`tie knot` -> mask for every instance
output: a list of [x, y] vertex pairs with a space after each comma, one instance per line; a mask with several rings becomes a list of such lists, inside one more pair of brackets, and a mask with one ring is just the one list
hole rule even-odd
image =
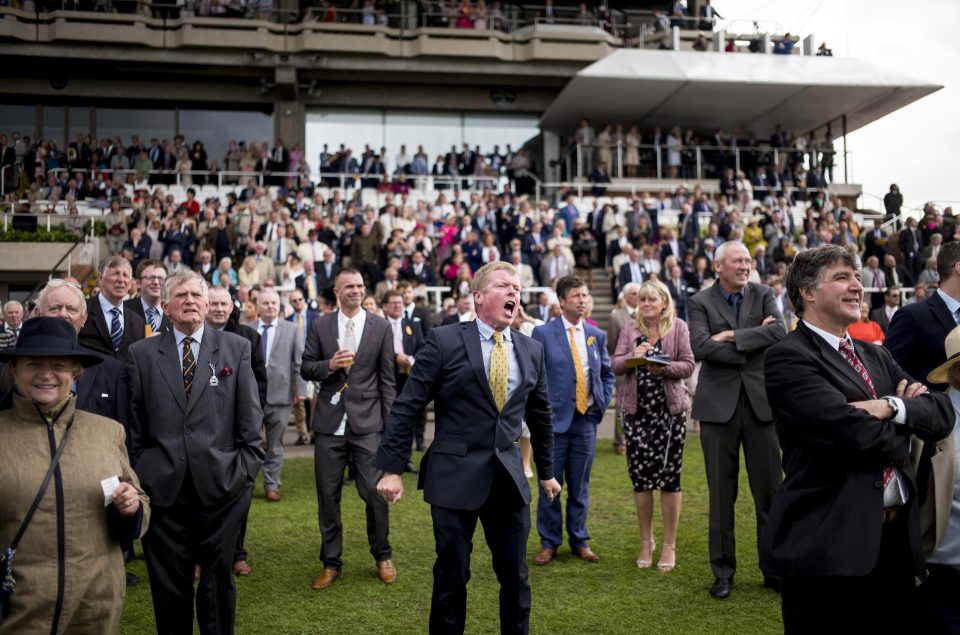
[[850, 341], [845, 339], [840, 342], [839, 349], [841, 352], [849, 355], [854, 353], [853, 347]]
[[119, 308], [112, 308], [110, 311], [113, 316], [118, 317], [119, 317], [121, 312]]
[[192, 337], [188, 336], [183, 339], [183, 343], [188, 346], [192, 344], [194, 341]]
[[497, 345], [501, 345], [503, 343], [504, 337], [502, 332], [496, 331], [495, 331], [492, 336], [494, 340]]

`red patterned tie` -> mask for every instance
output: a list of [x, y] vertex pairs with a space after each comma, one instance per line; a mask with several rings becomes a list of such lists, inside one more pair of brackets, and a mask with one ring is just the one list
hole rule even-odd
[[[876, 399], [877, 395], [869, 374], [866, 368], [857, 356], [850, 340], [846, 339], [841, 341], [839, 346], [839, 350], [842, 355], [865, 382], [872, 397]], [[892, 479], [894, 475], [894, 470], [891, 466], [884, 469], [883, 480], [884, 487], [886, 487]]]

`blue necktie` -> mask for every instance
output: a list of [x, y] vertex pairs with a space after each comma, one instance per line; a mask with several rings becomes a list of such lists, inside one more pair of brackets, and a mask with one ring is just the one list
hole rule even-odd
[[262, 327], [261, 337], [262, 335], [262, 341], [261, 341], [265, 365], [267, 363], [268, 355], [268, 338], [267, 333], [268, 329], [273, 325], [270, 324], [264, 324]]
[[739, 320], [740, 305], [742, 297], [740, 293], [734, 293], [729, 296], [729, 303], [733, 312], [735, 318]]
[[146, 310], [146, 316], [152, 332], [158, 332], [158, 327], [157, 318], [158, 312], [156, 308], [151, 307]]
[[111, 325], [110, 336], [114, 350], [119, 350], [123, 336], [123, 330], [122, 323], [120, 318], [121, 312], [119, 308], [114, 308], [109, 311], [113, 314]]

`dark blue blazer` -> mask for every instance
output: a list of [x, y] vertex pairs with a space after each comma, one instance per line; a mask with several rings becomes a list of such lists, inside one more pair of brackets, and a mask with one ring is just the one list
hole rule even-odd
[[435, 438], [421, 461], [419, 487], [424, 490], [424, 500], [431, 505], [462, 510], [477, 510], [484, 504], [491, 492], [498, 463], [507, 470], [525, 504], [531, 501], [530, 487], [522, 467], [517, 441], [521, 433], [521, 423], [525, 420], [530, 430], [539, 480], [553, 479], [553, 433], [543, 346], [515, 330], [510, 333], [522, 380], [502, 410], [497, 410], [486, 373], [477, 324], [471, 321], [432, 328], [428, 333], [425, 345], [417, 352], [415, 364], [402, 392], [394, 401], [373, 466], [388, 473], [401, 474], [407, 461], [416, 423], [429, 403], [433, 400], [435, 411]]
[[902, 369], [913, 378], [936, 390], [945, 390], [947, 386], [939, 384], [930, 384], [927, 380], [928, 373], [946, 361], [945, 340], [947, 336], [957, 325], [951, 313], [938, 293], [934, 292], [927, 299], [903, 307], [895, 313], [888, 327], [883, 345]]
[[[565, 331], [563, 319], [555, 319], [535, 328], [531, 337], [543, 345], [546, 361], [550, 406], [553, 413], [553, 429], [556, 434], [566, 432], [571, 426], [576, 410], [576, 378], [573, 359], [569, 341], [569, 334]], [[614, 385], [614, 375], [606, 344], [606, 332], [584, 322], [584, 332], [587, 343], [588, 364], [590, 369], [590, 384], [588, 388], [593, 398], [593, 404], [587, 412], [588, 419], [596, 425], [600, 422], [612, 396]]]

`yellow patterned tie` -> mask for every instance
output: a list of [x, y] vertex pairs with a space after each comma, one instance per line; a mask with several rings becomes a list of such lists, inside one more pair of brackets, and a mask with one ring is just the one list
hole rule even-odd
[[576, 376], [576, 405], [577, 411], [581, 414], [586, 414], [588, 407], [588, 400], [587, 383], [575, 338], [576, 327], [569, 328], [570, 338], [570, 345]]
[[492, 351], [490, 361], [489, 381], [491, 390], [498, 410], [502, 411], [507, 401], [508, 373], [508, 358], [506, 349], [503, 338], [503, 333], [494, 331], [493, 336], [495, 343]]

